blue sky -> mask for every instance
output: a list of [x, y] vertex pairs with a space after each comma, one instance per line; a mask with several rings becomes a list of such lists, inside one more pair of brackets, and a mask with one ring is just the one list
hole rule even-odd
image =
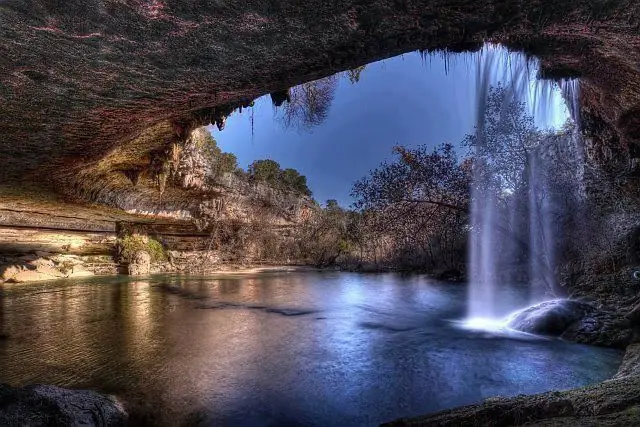
[[[352, 85], [346, 77], [341, 77], [327, 120], [309, 132], [301, 132], [295, 129], [285, 129], [277, 119], [269, 96], [260, 98], [253, 109], [254, 121], [253, 136], [251, 126], [251, 109], [231, 115], [223, 131], [212, 130], [213, 135], [222, 149], [236, 154], [241, 167], [245, 168], [256, 159], [270, 158], [279, 162], [283, 168], [292, 167], [304, 174], [316, 200], [322, 203], [331, 198], [337, 199], [346, 208], [353, 202], [349, 195], [353, 183], [384, 161], [392, 158], [391, 148], [395, 145], [413, 147], [423, 144], [433, 147], [444, 142], [459, 143], [467, 133], [472, 132], [475, 121], [477, 57], [468, 54], [449, 57], [445, 73], [445, 57], [438, 55], [424, 59], [416, 52], [404, 55], [370, 64], [364, 70], [358, 83]], [[563, 123], [567, 114], [559, 93], [554, 93], [550, 102], [554, 107], [551, 115]], [[502, 54], [507, 59], [499, 59], [493, 80], [504, 78], [507, 61], [513, 61], [513, 55]]]

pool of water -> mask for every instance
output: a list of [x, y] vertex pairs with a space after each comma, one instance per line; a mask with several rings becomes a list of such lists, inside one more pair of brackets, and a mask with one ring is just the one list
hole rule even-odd
[[[136, 422], [157, 425], [269, 426], [351, 426], [374, 425], [400, 417], [417, 415], [480, 401], [495, 394], [504, 396], [569, 388], [597, 382], [614, 374], [622, 356], [619, 351], [522, 336], [503, 336], [459, 328], [455, 322], [465, 316], [467, 291], [465, 285], [434, 282], [421, 276], [373, 275], [331, 272], [296, 272], [210, 277], [180, 276], [156, 276], [147, 280], [115, 277], [41, 284], [4, 286], [0, 293], [0, 381], [16, 385], [50, 383], [66, 387], [95, 389], [122, 397]], [[518, 291], [513, 290], [505, 299], [519, 300]]]

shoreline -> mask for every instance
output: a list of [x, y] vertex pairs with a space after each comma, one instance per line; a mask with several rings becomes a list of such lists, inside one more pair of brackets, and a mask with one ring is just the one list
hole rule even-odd
[[490, 397], [477, 404], [461, 406], [416, 417], [402, 418], [381, 424], [381, 427], [471, 426], [476, 427], [512, 425], [573, 427], [608, 425], [640, 425], [640, 343], [636, 342], [627, 346], [620, 366], [616, 374], [611, 378], [589, 386], [560, 391], [556, 390], [530, 395], [520, 395], [513, 397]]

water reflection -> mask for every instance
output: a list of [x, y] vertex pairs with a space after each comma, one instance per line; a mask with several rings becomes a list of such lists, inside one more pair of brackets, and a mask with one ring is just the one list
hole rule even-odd
[[620, 357], [617, 351], [573, 345], [557, 341], [518, 341], [458, 329], [449, 322], [464, 315], [465, 288], [458, 285], [436, 284], [420, 276], [364, 275], [337, 273], [289, 273], [208, 278], [179, 276], [133, 281], [119, 278], [7, 288], [2, 299], [0, 334], [9, 337], [0, 341], [0, 381], [17, 385], [42, 381], [70, 387], [87, 387], [117, 394], [127, 402], [136, 422], [158, 425], [373, 425], [402, 416], [410, 416], [472, 402], [494, 395], [508, 395], [579, 386], [600, 380], [613, 374]]

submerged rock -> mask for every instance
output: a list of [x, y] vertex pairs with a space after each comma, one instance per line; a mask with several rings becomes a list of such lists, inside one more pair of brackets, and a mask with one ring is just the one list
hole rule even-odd
[[71, 390], [49, 385], [34, 385], [21, 388], [0, 384], [0, 426], [28, 426], [32, 427], [49, 426], [125, 426], [127, 415], [121, 403], [113, 397], [100, 394], [96, 392], [87, 390]]

